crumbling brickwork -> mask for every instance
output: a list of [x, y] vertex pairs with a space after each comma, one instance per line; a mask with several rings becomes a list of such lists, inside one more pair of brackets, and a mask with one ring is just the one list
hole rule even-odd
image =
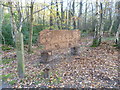
[[47, 50], [54, 50], [62, 48], [66, 48], [73, 47], [77, 46], [80, 40], [80, 31], [78, 30], [44, 30], [40, 32], [39, 40], [39, 44], [44, 46], [44, 49]]

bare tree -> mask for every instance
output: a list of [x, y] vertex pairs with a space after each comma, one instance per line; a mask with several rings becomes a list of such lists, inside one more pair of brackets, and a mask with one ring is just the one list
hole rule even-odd
[[31, 0], [30, 13], [31, 17], [30, 15], [30, 22], [29, 35], [29, 43], [28, 52], [32, 52], [32, 42], [33, 30], [33, 8], [34, 4], [33, 0]]
[[22, 22], [23, 16], [21, 10], [22, 12], [21, 8], [22, 10], [20, 3], [18, 2], [16, 2], [16, 9], [18, 13], [19, 17], [19, 21], [18, 19], [19, 23], [19, 25], [16, 25], [16, 22], [14, 18], [14, 13], [13, 15], [14, 11], [13, 13], [14, 9], [13, 11], [13, 6], [12, 2], [8, 2], [10, 9], [10, 11], [12, 23], [13, 30], [15, 34], [15, 38], [16, 50], [17, 54], [18, 66], [18, 74], [20, 78], [23, 78], [25, 74], [25, 70], [24, 67], [25, 69], [24, 62], [24, 49], [23, 38], [23, 34], [21, 32], [22, 26]]
[[110, 24], [108, 33], [110, 37], [112, 30], [115, 20], [115, 15], [113, 15], [113, 20], [112, 17], [112, 9], [113, 7], [112, 2], [113, 1], [109, 2], [109, 7], [108, 5], [109, 9], [108, 7], [109, 14], [109, 18]]
[[58, 29], [60, 29], [60, 25], [59, 18], [60, 17], [58, 8], [58, 4], [57, 0], [56, 1], [56, 10], [57, 22]]
[[51, 0], [50, 13], [50, 30], [54, 29], [53, 28], [53, 20], [52, 11], [53, 7], [52, 9], [53, 1], [54, 0]]
[[[102, 24], [103, 26], [103, 12], [102, 3], [100, 2], [99, 4], [98, 0], [96, 0], [96, 20], [95, 31], [93, 41], [93, 46], [99, 46], [101, 42], [101, 37], [103, 36], [101, 36], [103, 28]], [[100, 7], [99, 8], [99, 6], [100, 6]]]
[[82, 12], [82, 8], [83, 4], [82, 6], [82, 0], [80, 0], [79, 9], [78, 19], [77, 24], [78, 25], [77, 28], [80, 29], [80, 24]]
[[70, 3], [68, 13], [68, 29], [72, 28], [71, 27], [71, 20], [72, 16], [71, 9], [71, 1]]
[[85, 9], [85, 19], [84, 28], [85, 32], [87, 28], [86, 29], [87, 17], [88, 5], [87, 0], [86, 0]]
[[61, 0], [61, 29], [63, 29], [64, 16], [63, 5], [63, 0]]
[[72, 8], [72, 12], [73, 22], [73, 29], [76, 29], [76, 25], [75, 16], [75, 0], [73, 0]]
[[116, 23], [117, 25], [116, 24], [117, 28], [116, 39], [116, 43], [119, 49], [120, 47], [120, 1], [116, 2], [116, 6], [115, 4], [116, 8], [117, 20], [116, 22], [118, 23]]
[[[0, 6], [0, 14], [1, 12], [0, 17], [0, 35], [2, 40], [0, 40], [1, 42], [3, 39], [3, 43], [5, 46], [5, 39], [3, 35], [2, 34], [2, 26], [4, 18], [4, 6], [2, 4]], [[3, 3], [1, 1], [0, 1], [0, 3]]]
[[94, 33], [95, 27], [95, 23], [94, 20], [95, 22], [94, 16], [94, 12], [93, 3], [91, 3], [92, 11], [92, 30]]
[[[43, 28], [45, 28], [45, 9], [44, 9], [43, 18]], [[45, 8], [45, 0], [44, 1], [44, 8]]]

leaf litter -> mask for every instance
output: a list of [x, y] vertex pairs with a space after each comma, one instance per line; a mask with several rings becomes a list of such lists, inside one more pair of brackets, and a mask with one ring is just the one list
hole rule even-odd
[[[79, 54], [75, 56], [71, 56], [70, 54], [70, 50], [69, 49], [65, 49], [57, 50], [52, 52], [53, 54], [50, 58], [48, 63], [40, 63], [40, 56], [41, 50], [37, 49], [37, 46], [33, 46], [34, 50], [32, 54], [27, 54], [29, 53], [25, 52], [25, 78], [20, 79], [17, 74], [17, 65], [16, 54], [14, 51], [10, 52], [4, 52], [3, 54], [3, 58], [15, 58], [14, 60], [9, 63], [3, 65], [3, 63], [1, 66], [3, 71], [2, 75], [12, 74], [10, 78], [9, 76], [6, 82], [15, 81], [14, 84], [10, 85], [14, 88], [21, 88], [25, 87], [30, 88], [34, 87], [51, 88], [59, 87], [70, 88], [119, 88], [118, 65], [119, 67], [118, 51], [112, 46], [113, 42], [111, 41], [103, 41], [99, 47], [91, 47], [89, 46], [93, 43], [92, 42], [91, 38], [82, 38], [80, 43], [79, 50]], [[49, 74], [49, 78], [43, 78], [43, 69], [47, 67], [50, 68]]]

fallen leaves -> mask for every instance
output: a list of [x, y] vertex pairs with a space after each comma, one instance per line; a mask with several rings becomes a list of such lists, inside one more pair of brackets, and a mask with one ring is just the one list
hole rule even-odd
[[[33, 54], [29, 55], [26, 52], [25, 59], [25, 68], [26, 74], [25, 78], [21, 79], [20, 80], [17, 74], [17, 60], [15, 59], [9, 63], [3, 65], [2, 63], [1, 67], [3, 68], [3, 75], [8, 75], [6, 74], [12, 73], [13, 74], [11, 78], [7, 79], [8, 82], [14, 80], [16, 80], [15, 84], [12, 85], [12, 87], [20, 88], [25, 87], [47, 87], [51, 88], [60, 87], [67, 87], [80, 88], [78, 87], [87, 88], [96, 88], [107, 87], [111, 88], [112, 87], [117, 88], [118, 86], [118, 61], [118, 51], [114, 49], [115, 48], [110, 45], [113, 43], [109, 42], [103, 42], [100, 46], [95, 48], [89, 47], [91, 43], [90, 39], [87, 38], [86, 40], [86, 38], [82, 40], [81, 45], [79, 48], [79, 55], [75, 56], [70, 56], [69, 52], [70, 51], [66, 49], [59, 51], [61, 50], [55, 51], [54, 50], [53, 55], [50, 59], [52, 60], [49, 63], [45, 64], [39, 64], [38, 60], [39, 58], [40, 51], [36, 49], [35, 50]], [[42, 77], [42, 73], [41, 70], [46, 67], [47, 64], [50, 68], [50, 77], [52, 78], [45, 79]], [[14, 56], [16, 54], [11, 52], [12, 53], [4, 53], [6, 54], [5, 57], [9, 56], [9, 58]], [[13, 56], [11, 55], [9, 54], [13, 54]], [[14, 82], [15, 81], [11, 82], [14, 83]], [[61, 51], [61, 55], [60, 53]]]

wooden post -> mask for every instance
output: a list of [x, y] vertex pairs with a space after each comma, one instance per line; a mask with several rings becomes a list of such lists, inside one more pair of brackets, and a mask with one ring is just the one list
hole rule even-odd
[[46, 68], [42, 71], [44, 71], [44, 75], [42, 76], [46, 79], [47, 78], [49, 78], [49, 70], [51, 69], [48, 68]]
[[41, 58], [43, 60], [39, 62], [46, 63], [47, 63], [49, 58], [49, 55], [47, 51], [43, 51], [41, 54]]
[[16, 48], [17, 52], [16, 50], [17, 54], [18, 66], [18, 74], [20, 78], [23, 78], [25, 73], [24, 59], [24, 48], [23, 39], [23, 35], [20, 31], [18, 34], [17, 32], [16, 39]]
[[71, 50], [71, 55], [77, 55], [78, 53], [78, 47], [72, 47]]

